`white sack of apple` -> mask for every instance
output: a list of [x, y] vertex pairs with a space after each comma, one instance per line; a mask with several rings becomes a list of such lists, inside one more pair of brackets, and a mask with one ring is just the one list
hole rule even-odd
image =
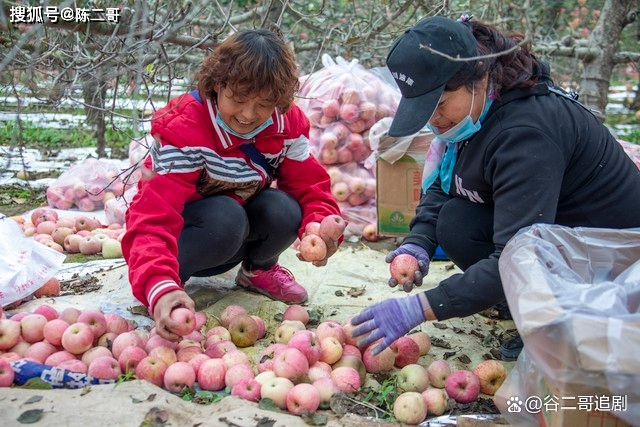
[[[102, 209], [105, 201], [123, 194], [125, 186], [121, 176], [122, 170], [115, 162], [111, 161], [90, 158], [72, 166], [66, 171], [52, 184], [48, 188], [46, 192], [47, 202], [50, 207], [62, 210], [68, 210], [75, 207], [81, 211], [88, 212]], [[134, 183], [127, 180], [127, 185]]]

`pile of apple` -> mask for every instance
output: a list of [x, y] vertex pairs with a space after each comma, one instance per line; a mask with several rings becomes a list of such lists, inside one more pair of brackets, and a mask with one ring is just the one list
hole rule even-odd
[[25, 236], [32, 237], [36, 241], [49, 247], [61, 253], [80, 253], [86, 255], [94, 255], [100, 253], [107, 259], [122, 257], [121, 241], [126, 230], [124, 226], [117, 223], [105, 227], [96, 219], [82, 214], [75, 216], [59, 216], [57, 211], [43, 207], [33, 210], [29, 219], [19, 216], [10, 217], [20, 226]]
[[[409, 424], [417, 424], [430, 415], [441, 415], [451, 406], [450, 399], [463, 403], [473, 402], [480, 393], [493, 394], [505, 378], [506, 373], [502, 363], [491, 360], [481, 362], [472, 370], [453, 370], [445, 360], [437, 360], [425, 365], [419, 363], [420, 357], [428, 353], [431, 346], [430, 336], [424, 332], [416, 332], [400, 338], [388, 348], [374, 356], [371, 350], [377, 343], [365, 348], [359, 347], [348, 318], [343, 324], [327, 319], [313, 328], [308, 328], [309, 314], [301, 305], [288, 306], [274, 331], [266, 331], [265, 321], [258, 316], [249, 314], [241, 305], [228, 305], [217, 318], [182, 308], [175, 308], [170, 316], [180, 325], [171, 331], [182, 337], [176, 342], [167, 340], [156, 333], [155, 327], [148, 331], [137, 329], [122, 316], [93, 309], [66, 308], [60, 312], [50, 305], [43, 304], [31, 312], [19, 312], [8, 318], [0, 311], [0, 386], [12, 386], [15, 374], [10, 363], [22, 359], [86, 374], [92, 377], [115, 381], [123, 374], [130, 373], [175, 394], [197, 385], [200, 389], [214, 391], [228, 390], [232, 395], [254, 402], [267, 398], [280, 408], [294, 414], [312, 413], [320, 408], [328, 408], [331, 397], [339, 393], [353, 393], [365, 384], [367, 374], [397, 370], [397, 398], [393, 409], [396, 420]], [[256, 345], [260, 339], [263, 347], [253, 361], [243, 349]]]
[[52, 184], [46, 189], [46, 196], [49, 206], [57, 209], [68, 210], [75, 206], [81, 211], [88, 212], [101, 209], [106, 201], [121, 195], [125, 192], [125, 184], [122, 180], [120, 169], [113, 163], [91, 158], [72, 166], [66, 171]]

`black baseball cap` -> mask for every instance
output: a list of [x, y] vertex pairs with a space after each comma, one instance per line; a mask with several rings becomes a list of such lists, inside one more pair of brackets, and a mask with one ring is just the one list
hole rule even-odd
[[464, 23], [440, 16], [424, 18], [408, 30], [395, 41], [387, 57], [386, 64], [399, 87], [402, 97], [388, 132], [389, 136], [398, 137], [411, 135], [424, 128], [436, 107], [447, 82], [463, 67], [465, 61], [455, 61], [424, 48], [425, 46], [454, 58], [474, 58], [477, 54], [477, 46], [471, 28]]

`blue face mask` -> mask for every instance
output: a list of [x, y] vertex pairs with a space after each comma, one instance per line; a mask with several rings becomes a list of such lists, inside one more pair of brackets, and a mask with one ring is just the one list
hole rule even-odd
[[[466, 140], [467, 139], [480, 130], [482, 121], [483, 121], [491, 106], [493, 101], [492, 99], [487, 99], [482, 112], [475, 124], [471, 116], [471, 109], [467, 116], [452, 128], [446, 131], [441, 133], [436, 129], [427, 124], [428, 129], [441, 140], [447, 143], [454, 143]], [[473, 96], [471, 106], [473, 108]]]
[[250, 132], [243, 134], [238, 133], [232, 130], [230, 126], [225, 123], [220, 114], [216, 114], [216, 123], [224, 130], [228, 133], [238, 137], [244, 139], [248, 140], [253, 138], [259, 133], [266, 128], [272, 124], [273, 124], [273, 120], [271, 116], [262, 124]]

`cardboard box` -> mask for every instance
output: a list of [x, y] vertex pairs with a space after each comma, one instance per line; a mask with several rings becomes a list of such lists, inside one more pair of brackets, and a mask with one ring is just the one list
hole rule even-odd
[[[421, 134], [412, 139], [409, 144], [392, 144], [382, 138], [380, 149], [387, 146], [386, 151], [380, 151], [376, 164], [376, 197], [378, 233], [382, 236], [403, 236], [408, 233], [410, 222], [415, 215], [415, 210], [420, 200], [421, 192], [422, 174], [424, 166], [424, 161], [432, 136]], [[397, 152], [392, 156], [388, 155], [393, 150]], [[399, 156], [398, 150], [402, 150]]]

